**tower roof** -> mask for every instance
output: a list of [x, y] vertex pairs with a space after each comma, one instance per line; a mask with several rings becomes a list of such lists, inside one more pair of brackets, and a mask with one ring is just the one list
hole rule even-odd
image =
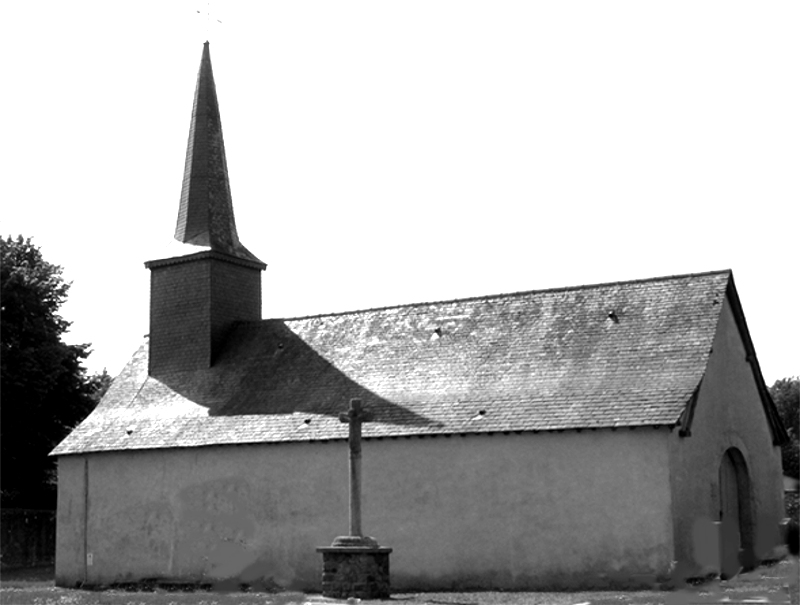
[[262, 263], [240, 243], [236, 229], [219, 108], [210, 57], [209, 43], [205, 42], [198, 74], [188, 141], [179, 212], [175, 234], [175, 239], [180, 242], [202, 247], [244, 260]]

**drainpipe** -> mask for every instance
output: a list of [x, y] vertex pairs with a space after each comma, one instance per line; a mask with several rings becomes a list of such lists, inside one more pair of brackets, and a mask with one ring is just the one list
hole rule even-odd
[[83, 527], [84, 574], [83, 583], [85, 586], [88, 582], [88, 558], [89, 554], [88, 547], [88, 520], [89, 516], [88, 512], [89, 502], [89, 477], [88, 456], [84, 456], [84, 488]]

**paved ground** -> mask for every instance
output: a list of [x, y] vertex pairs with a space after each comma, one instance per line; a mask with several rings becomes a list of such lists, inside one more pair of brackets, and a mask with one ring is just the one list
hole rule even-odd
[[[571, 593], [495, 592], [445, 593], [401, 593], [393, 595], [390, 601], [366, 601], [360, 605], [395, 603], [399, 605], [685, 605], [720, 603], [727, 605], [762, 603], [798, 603], [799, 568], [797, 560], [788, 560], [775, 565], [762, 567], [727, 582], [715, 581], [691, 589], [669, 592], [647, 591], [614, 591]], [[0, 605], [271, 605], [353, 605], [358, 600], [342, 601], [324, 598], [318, 595], [297, 593], [255, 593], [173, 592], [158, 590], [152, 592], [100, 591], [87, 591], [58, 588], [54, 586], [52, 568], [0, 572]]]

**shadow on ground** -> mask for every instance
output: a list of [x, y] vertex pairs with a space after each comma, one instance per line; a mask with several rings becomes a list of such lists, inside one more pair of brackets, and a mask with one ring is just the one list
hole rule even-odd
[[0, 569], [0, 582], [4, 583], [9, 582], [54, 582], [55, 574], [55, 569], [53, 565], [39, 567], [16, 569]]
[[[764, 603], [798, 604], [798, 587], [800, 583], [800, 566], [797, 559], [787, 559], [776, 564], [763, 566], [727, 581], [711, 580], [703, 584], [669, 592], [657, 591], [606, 591], [571, 593], [513, 592], [421, 593], [396, 593], [388, 601], [404, 605], [683, 605], [722, 603], [729, 605]], [[99, 591], [58, 588], [54, 586], [54, 567], [42, 567], [32, 569], [0, 570], [0, 602], [4, 605], [26, 605], [32, 603], [39, 605], [156, 605], [322, 605], [328, 603], [346, 603], [351, 605], [360, 601], [326, 599], [317, 594], [253, 592], [214, 592], [202, 591], [176, 592], [157, 587], [148, 592], [117, 589]]]

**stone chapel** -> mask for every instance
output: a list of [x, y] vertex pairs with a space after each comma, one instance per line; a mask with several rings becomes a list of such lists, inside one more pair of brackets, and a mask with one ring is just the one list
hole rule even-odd
[[244, 247], [237, 234], [209, 48], [205, 43], [197, 81], [172, 256], [144, 261], [151, 275], [150, 333], [96, 408], [52, 453], [58, 460], [56, 583], [68, 586], [156, 580], [207, 583], [220, 582], [319, 590], [321, 561], [317, 551], [347, 527], [347, 427], [337, 418], [352, 398], [359, 398], [373, 419], [363, 425], [363, 521], [365, 532], [392, 546], [391, 579], [394, 590], [505, 589], [564, 589], [649, 586], [717, 571], [731, 575], [768, 555], [779, 540], [778, 524], [783, 515], [780, 447], [786, 435], [764, 382], [731, 270], [448, 300], [306, 317], [261, 319], [261, 281], [266, 265]]

